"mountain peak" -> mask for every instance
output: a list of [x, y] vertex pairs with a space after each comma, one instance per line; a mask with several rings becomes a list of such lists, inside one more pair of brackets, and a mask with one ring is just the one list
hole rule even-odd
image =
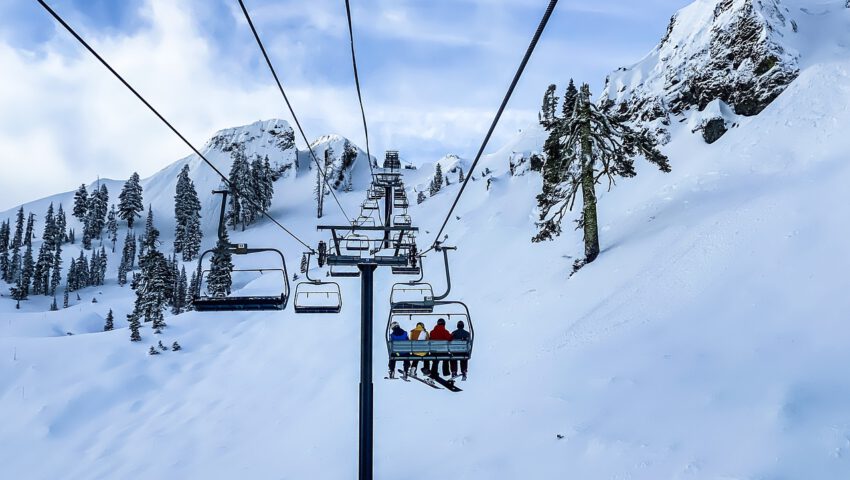
[[654, 129], [665, 139], [671, 115], [684, 115], [693, 110], [702, 111], [715, 100], [721, 100], [737, 115], [750, 116], [758, 114], [798, 76], [798, 53], [789, 46], [788, 38], [797, 32], [796, 22], [789, 17], [789, 10], [778, 0], [698, 0], [674, 14], [662, 40], [644, 59], [632, 66], [618, 69], [608, 77], [602, 97], [602, 104], [626, 117], [635, 119]]

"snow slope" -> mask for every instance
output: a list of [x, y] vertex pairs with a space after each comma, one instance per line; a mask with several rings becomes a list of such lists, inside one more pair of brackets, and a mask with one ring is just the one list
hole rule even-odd
[[[659, 479], [774, 478], [845, 479], [850, 471], [850, 396], [846, 280], [850, 259], [846, 254], [850, 138], [841, 132], [850, 119], [850, 14], [841, 1], [785, 0], [799, 23], [800, 76], [759, 115], [739, 119], [740, 125], [709, 147], [683, 124], [674, 124], [666, 150], [674, 171], [664, 175], [647, 165], [599, 199], [602, 255], [571, 278], [567, 276], [573, 259], [583, 251], [579, 234], [568, 229], [558, 241], [533, 245], [534, 196], [541, 186], [538, 175], [509, 176], [509, 153], [526, 149], [523, 139], [485, 160], [495, 180], [470, 185], [447, 232], [460, 249], [453, 257], [453, 296], [467, 302], [473, 312], [478, 342], [463, 393], [453, 394], [414, 383], [381, 380], [383, 366], [376, 363], [376, 478], [428, 479], [603, 478]], [[353, 478], [357, 460], [358, 281], [343, 280], [345, 307], [340, 316], [295, 316], [291, 309], [277, 314], [189, 313], [169, 318], [163, 344], [178, 340], [185, 350], [149, 357], [145, 351], [160, 338], [144, 328], [142, 344], [130, 344], [123, 315], [131, 303], [126, 291], [112, 285], [84, 292], [84, 301], [60, 312], [17, 312], [4, 299], [0, 331], [0, 478]], [[317, 239], [306, 180], [278, 190], [274, 212], [311, 240]], [[455, 184], [410, 210], [424, 241], [430, 240], [459, 185]], [[266, 223], [237, 234], [243, 239], [279, 245], [296, 264], [299, 248]], [[376, 325], [380, 331], [386, 318], [391, 275], [378, 273]], [[109, 305], [118, 313], [117, 330], [101, 334], [96, 320]], [[426, 259], [426, 275], [440, 289], [439, 257]], [[363, 192], [340, 195], [349, 209], [355, 207]], [[384, 345], [376, 338], [375, 359], [385, 358]]]

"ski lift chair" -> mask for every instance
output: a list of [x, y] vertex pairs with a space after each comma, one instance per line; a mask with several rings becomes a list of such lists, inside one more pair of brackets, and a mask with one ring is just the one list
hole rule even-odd
[[379, 206], [377, 200], [372, 200], [366, 199], [361, 205], [361, 209], [365, 211], [367, 211], [378, 210]]
[[193, 292], [192, 304], [196, 311], [255, 311], [284, 310], [288, 302], [290, 291], [289, 279], [284, 256], [281, 251], [274, 248], [250, 248], [245, 244], [231, 244], [225, 241], [225, 223], [224, 219], [228, 190], [213, 191], [213, 193], [222, 195], [222, 203], [219, 222], [219, 243], [224, 245], [224, 249], [231, 254], [234, 258], [268, 252], [276, 254], [280, 259], [280, 265], [260, 268], [235, 268], [230, 272], [254, 272], [262, 274], [269, 272], [277, 272], [281, 274], [282, 280], [282, 291], [280, 295], [247, 295], [243, 296], [218, 294], [211, 294], [203, 289], [205, 279], [211, 270], [203, 268], [204, 259], [209, 255], [216, 252], [218, 247], [207, 250], [200, 255], [198, 262], [198, 270], [200, 274], [197, 291]]
[[401, 198], [403, 199], [394, 199], [393, 203], [393, 207], [395, 208], [406, 209], [409, 207], [409, 203], [407, 199], [405, 198]]
[[405, 213], [401, 215], [395, 215], [393, 218], [393, 224], [397, 226], [410, 226], [412, 222], [411, 217]]
[[294, 298], [293, 306], [295, 313], [320, 314], [333, 314], [341, 312], [342, 302], [341, 291], [339, 285], [335, 282], [328, 282], [310, 278], [309, 273], [309, 262], [310, 252], [306, 253], [308, 260], [308, 269], [305, 275], [307, 280], [299, 283], [296, 287]]
[[433, 287], [428, 283], [413, 281], [415, 282], [398, 283], [394, 284], [391, 291], [390, 301], [391, 311], [395, 313], [403, 314], [418, 313], [432, 313], [434, 309], [434, 296]]
[[[471, 358], [474, 339], [474, 329], [468, 309], [464, 303], [457, 301], [434, 301], [433, 306], [438, 307], [446, 307], [451, 309], [445, 312], [419, 313], [402, 313], [391, 311], [388, 320], [385, 335], [389, 357], [395, 359], [409, 357], [414, 354], [416, 360], [439, 361], [466, 360]], [[453, 328], [457, 321], [464, 321], [466, 328], [470, 335], [469, 340], [390, 340], [391, 324], [396, 322], [408, 331], [419, 322], [424, 323], [429, 330], [441, 318], [446, 321], [447, 329]]]

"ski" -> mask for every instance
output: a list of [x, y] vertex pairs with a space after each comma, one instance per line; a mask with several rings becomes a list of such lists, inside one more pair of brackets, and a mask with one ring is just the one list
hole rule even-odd
[[447, 389], [453, 392], [460, 392], [463, 390], [455, 385], [454, 381], [446, 380], [441, 377], [437, 376], [438, 377], [431, 377], [434, 381], [443, 386]]
[[[414, 375], [409, 375], [408, 378], [413, 378], [435, 389], [441, 389], [441, 387], [432, 382], [430, 378], [428, 377], [421, 377]], [[399, 373], [402, 373], [402, 370], [399, 370]]]

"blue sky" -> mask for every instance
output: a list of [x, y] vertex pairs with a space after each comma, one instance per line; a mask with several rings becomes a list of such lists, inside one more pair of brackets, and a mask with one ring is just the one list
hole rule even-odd
[[[543, 0], [353, 0], [359, 66], [373, 154], [395, 148], [413, 162], [433, 161], [447, 153], [473, 156], [547, 3]], [[28, 167], [0, 175], [0, 210], [102, 177], [126, 178], [135, 170], [145, 177], [190, 152], [45, 14], [36, 1], [0, 1], [0, 83], [0, 161], [5, 166], [25, 163]], [[274, 116], [289, 119], [235, 0], [53, 0], [50, 4], [74, 26], [196, 145], [201, 146], [216, 130]], [[534, 122], [543, 92], [550, 82], [562, 87], [569, 78], [589, 82], [598, 95], [608, 71], [636, 62], [660, 40], [671, 15], [689, 0], [562, 0], [491, 143], [492, 151], [518, 130]], [[245, 0], [309, 137], [338, 132], [363, 146], [363, 135], [353, 86], [343, 0]]]

